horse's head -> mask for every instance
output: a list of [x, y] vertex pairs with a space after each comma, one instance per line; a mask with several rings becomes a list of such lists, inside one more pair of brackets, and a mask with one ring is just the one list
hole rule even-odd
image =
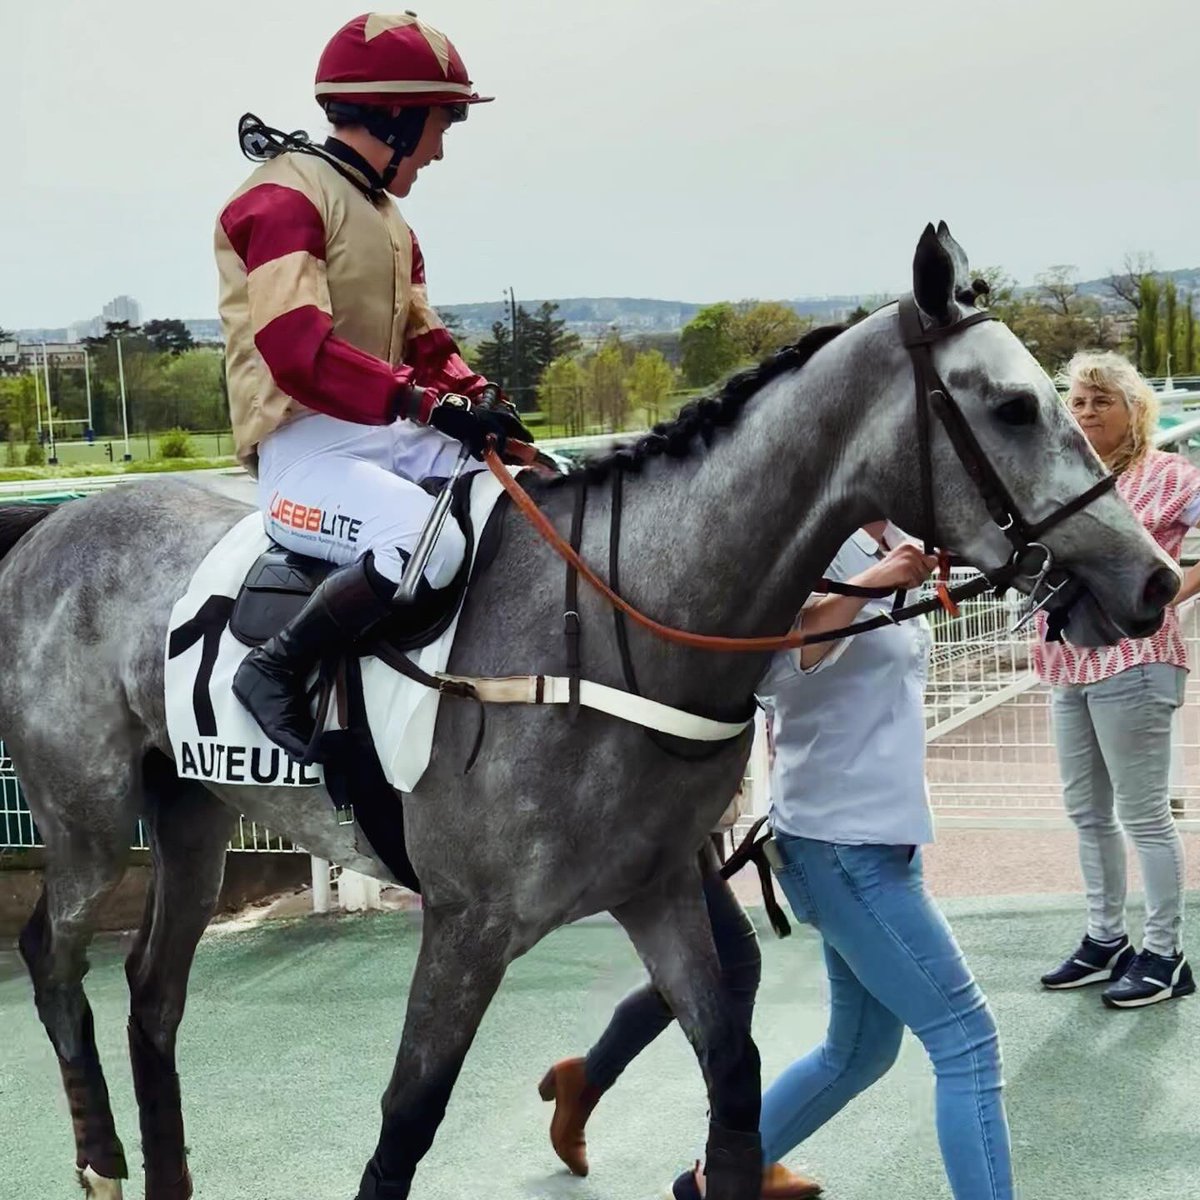
[[[927, 448], [916, 438], [917, 470], [899, 522], [961, 556], [988, 575], [1003, 577], [1005, 564], [1020, 562], [1022, 568], [1013, 585], [1047, 599], [1051, 609], [1071, 601], [1065, 635], [1076, 644], [1110, 643], [1122, 636], [1144, 637], [1160, 627], [1163, 610], [1178, 588], [1178, 570], [1106, 481], [1105, 468], [1058, 397], [1051, 380], [1014, 334], [999, 321], [987, 319], [974, 308], [978, 288], [969, 277], [966, 256], [944, 225], [927, 227], [918, 245], [913, 267], [913, 302], [900, 304], [901, 329], [917, 376], [918, 422], [928, 430]], [[907, 420], [909, 431], [913, 417], [910, 399]]]

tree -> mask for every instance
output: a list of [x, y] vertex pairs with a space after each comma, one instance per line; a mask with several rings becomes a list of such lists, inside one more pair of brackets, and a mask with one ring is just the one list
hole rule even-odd
[[24, 453], [19, 453], [17, 447], [23, 443], [35, 438], [38, 423], [36, 387], [32, 375], [25, 374], [0, 378], [0, 421], [8, 447], [7, 466], [19, 465]]
[[1162, 290], [1158, 278], [1152, 275], [1144, 275], [1139, 282], [1139, 301], [1135, 324], [1137, 338], [1138, 366], [1144, 375], [1152, 376], [1157, 375], [1159, 366], [1158, 324]]
[[741, 357], [757, 361], [764, 358], [785, 346], [795, 343], [812, 324], [811, 319], [802, 318], [788, 305], [775, 301], [745, 301], [737, 307], [731, 335]]
[[647, 423], [652, 426], [659, 422], [661, 412], [675, 382], [675, 373], [661, 353], [652, 350], [638, 353], [634, 359], [627, 378], [628, 391], [633, 407], [644, 412]]
[[181, 320], [175, 319], [164, 319], [145, 322], [141, 328], [143, 333], [157, 352], [178, 355], [193, 348], [195, 344], [193, 337]]
[[1134, 362], [1140, 367], [1143, 361], [1142, 344], [1143, 329], [1138, 319], [1143, 303], [1142, 281], [1148, 277], [1153, 278], [1155, 274], [1152, 256], [1139, 252], [1126, 254], [1122, 270], [1110, 274], [1105, 283], [1112, 295], [1134, 313], [1133, 338], [1134, 343], [1133, 354]]
[[1178, 327], [1177, 320], [1177, 288], [1173, 278], [1167, 277], [1163, 291], [1163, 365], [1165, 373], [1169, 374], [1179, 369], [1177, 346]]
[[618, 337], [609, 339], [587, 362], [584, 398], [585, 409], [589, 420], [602, 424], [611, 432], [623, 428], [629, 409], [629, 395], [625, 380], [625, 367], [622, 347]]
[[576, 357], [560, 357], [550, 363], [542, 374], [537, 393], [539, 407], [551, 425], [564, 427], [568, 436], [576, 436], [583, 433], [586, 425], [585, 403], [586, 373]]
[[1180, 369], [1180, 374], [1191, 374], [1197, 370], [1195, 333], [1196, 331], [1196, 316], [1193, 306], [1193, 299], [1190, 293], [1183, 293], [1183, 357]]
[[511, 384], [513, 363], [510, 328], [506, 322], [497, 321], [492, 324], [491, 338], [483, 340], [475, 347], [470, 360], [472, 367], [490, 381], [495, 382], [511, 395]]
[[518, 322], [519, 332], [526, 344], [523, 353], [535, 381], [540, 380], [545, 370], [555, 360], [575, 354], [581, 345], [578, 335], [567, 330], [565, 320], [556, 317], [558, 305], [552, 302], [543, 302], [531, 317], [523, 308], [518, 307]]
[[734, 335], [737, 319], [734, 307], [726, 301], [703, 308], [684, 329], [681, 336], [683, 375], [688, 384], [695, 387], [704, 387], [714, 382], [738, 364], [741, 356]]
[[224, 388], [224, 356], [217, 350], [199, 348], [168, 358], [163, 368], [163, 423], [156, 428], [170, 427], [191, 430], [222, 430], [229, 427], [230, 415]]

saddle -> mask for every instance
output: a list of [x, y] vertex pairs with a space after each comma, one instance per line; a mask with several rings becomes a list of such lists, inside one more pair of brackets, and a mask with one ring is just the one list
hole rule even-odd
[[[498, 552], [501, 523], [497, 516], [507, 504], [506, 496], [494, 507], [479, 538], [479, 553], [473, 557], [476, 535], [469, 518], [469, 495], [471, 476], [462, 477], [455, 486], [450, 510], [467, 543], [462, 567], [449, 585], [435, 590], [422, 583], [412, 603], [404, 606], [374, 631], [369, 640], [356, 647], [360, 654], [378, 653], [390, 663], [406, 652], [429, 644], [444, 633], [462, 604], [469, 577], [486, 571]], [[251, 566], [235, 601], [230, 620], [230, 632], [248, 647], [260, 646], [297, 615], [317, 586], [336, 568], [327, 561], [292, 552], [275, 542]], [[445, 480], [431, 479], [421, 485], [435, 495]]]

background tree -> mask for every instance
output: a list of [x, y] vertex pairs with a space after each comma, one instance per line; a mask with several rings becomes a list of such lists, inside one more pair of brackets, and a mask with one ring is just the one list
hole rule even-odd
[[1144, 301], [1142, 283], [1145, 278], [1155, 276], [1153, 258], [1144, 252], [1126, 254], [1122, 269], [1109, 275], [1105, 282], [1106, 287], [1113, 297], [1134, 314], [1133, 333], [1133, 360], [1140, 368], [1143, 362], [1142, 341], [1144, 331], [1139, 318]]
[[1163, 327], [1162, 331], [1163, 353], [1162, 367], [1165, 373], [1179, 372], [1180, 368], [1177, 350], [1178, 334], [1178, 298], [1177, 289], [1174, 279], [1168, 277], [1163, 287]]
[[623, 351], [619, 337], [612, 337], [586, 363], [584, 402], [588, 420], [600, 424], [609, 431], [616, 431], [623, 428], [629, 412], [629, 395], [626, 383], [626, 370]]
[[1159, 314], [1162, 297], [1162, 289], [1158, 278], [1152, 275], [1143, 275], [1139, 283], [1139, 303], [1135, 320], [1137, 364], [1144, 375], [1153, 376], [1158, 375], [1160, 360], [1158, 334]]
[[796, 342], [812, 324], [811, 319], [802, 318], [788, 305], [775, 301], [744, 301], [737, 306], [731, 332], [734, 343], [741, 358], [759, 361], [785, 346]]
[[741, 357], [735, 338], [737, 315], [732, 304], [723, 302], [702, 308], [684, 329], [681, 336], [681, 364], [685, 381], [692, 387], [704, 387], [719, 379], [737, 365]]
[[147, 321], [141, 327], [142, 334], [157, 352], [178, 355], [195, 347], [195, 341], [181, 319], [163, 319]]
[[199, 431], [223, 430], [229, 427], [230, 419], [224, 386], [224, 355], [218, 350], [199, 348], [168, 358], [162, 368], [162, 399], [159, 405], [163, 422], [154, 428], [172, 428]]
[[1193, 304], [1193, 296], [1189, 293], [1184, 293], [1182, 299], [1183, 321], [1183, 354], [1180, 369], [1180, 374], [1192, 374], [1197, 370], [1196, 349], [1196, 316]]
[[667, 400], [675, 381], [675, 373], [662, 354], [654, 350], [639, 352], [634, 358], [627, 377], [627, 386], [631, 403], [635, 410], [640, 409], [644, 415], [645, 423], [652, 426], [658, 423], [663, 415]]
[[522, 307], [518, 306], [518, 331], [525, 343], [524, 353], [531, 378], [536, 382], [540, 380], [544, 372], [555, 360], [575, 354], [580, 348], [581, 344], [579, 336], [566, 329], [566, 322], [556, 316], [559, 306], [552, 302], [543, 302], [533, 314], [529, 315]]
[[547, 366], [539, 382], [537, 394], [539, 408], [552, 426], [562, 427], [568, 436], [578, 436], [584, 432], [586, 424], [585, 397], [587, 378], [583, 367], [576, 357], [564, 357], [556, 358]]
[[480, 341], [471, 353], [469, 361], [474, 370], [483, 375], [490, 381], [497, 383], [511, 397], [511, 381], [513, 377], [513, 364], [510, 327], [506, 322], [497, 321], [492, 324], [491, 337]]

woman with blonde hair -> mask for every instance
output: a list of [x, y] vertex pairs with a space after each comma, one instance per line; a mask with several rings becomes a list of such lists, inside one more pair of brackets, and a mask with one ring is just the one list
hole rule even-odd
[[[1088, 648], [1039, 640], [1034, 652], [1034, 669], [1052, 689], [1051, 709], [1066, 809], [1077, 829], [1087, 908], [1087, 928], [1080, 947], [1058, 967], [1042, 977], [1043, 986], [1056, 991], [1107, 982], [1101, 998], [1109, 1008], [1137, 1008], [1195, 992], [1195, 982], [1181, 947], [1184, 875], [1183, 847], [1170, 811], [1168, 787], [1173, 716], [1183, 701], [1188, 661], [1178, 619], [1172, 606], [1159, 632], [1149, 638], [1125, 639], [1112, 647]], [[1083, 352], [1073, 357], [1066, 371], [1066, 403], [1094, 449], [1118, 478], [1116, 488], [1161, 547], [1178, 561], [1185, 533], [1200, 522], [1200, 470], [1182, 456], [1153, 448], [1158, 405], [1154, 393], [1129, 362], [1114, 352]], [[1135, 845], [1144, 881], [1146, 910], [1142, 951], [1136, 953], [1126, 930], [1126, 852], [1122, 828]], [[1185, 572], [1176, 605], [1200, 591], [1199, 564]]]

